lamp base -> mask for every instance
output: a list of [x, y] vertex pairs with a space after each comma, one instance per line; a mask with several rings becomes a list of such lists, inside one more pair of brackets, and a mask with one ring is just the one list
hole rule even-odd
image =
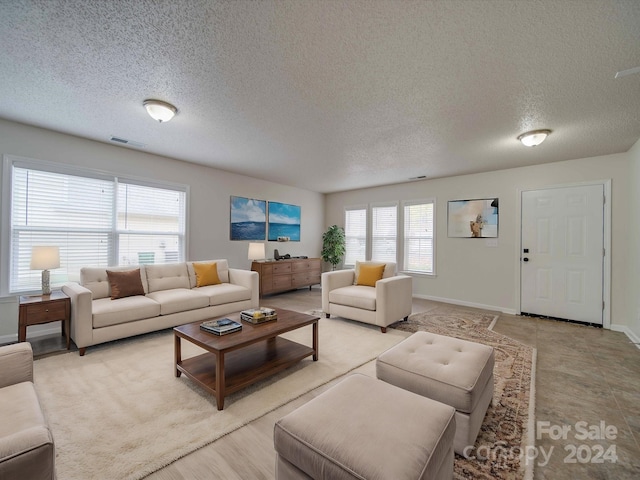
[[50, 274], [49, 270], [43, 270], [42, 273], [42, 294], [45, 295], [49, 295], [51, 294], [50, 281]]

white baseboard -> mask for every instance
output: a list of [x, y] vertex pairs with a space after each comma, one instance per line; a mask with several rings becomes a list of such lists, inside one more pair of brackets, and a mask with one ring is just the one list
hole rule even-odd
[[482, 309], [487, 310], [494, 311], [498, 311], [506, 314], [517, 315], [516, 309], [510, 309], [502, 307], [477, 303], [464, 301], [456, 299], [444, 298], [426, 295], [414, 294], [413, 296], [417, 298], [451, 304]]
[[625, 334], [631, 341], [636, 347], [640, 349], [640, 337], [633, 332], [629, 327], [625, 325], [611, 324], [610, 328], [612, 331], [621, 332]]
[[[55, 323], [31, 326], [27, 328], [27, 339], [34, 339], [40, 337], [52, 335], [61, 335], [62, 332], [60, 322]], [[15, 334], [11, 334], [0, 336], [0, 345], [15, 343], [18, 341], [18, 335], [16, 332]]]

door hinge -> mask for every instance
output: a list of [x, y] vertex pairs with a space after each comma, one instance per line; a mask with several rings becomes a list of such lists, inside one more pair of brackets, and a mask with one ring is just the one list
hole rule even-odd
[[602, 305], [602, 309], [604, 312], [605, 308], [605, 303], [603, 300]]

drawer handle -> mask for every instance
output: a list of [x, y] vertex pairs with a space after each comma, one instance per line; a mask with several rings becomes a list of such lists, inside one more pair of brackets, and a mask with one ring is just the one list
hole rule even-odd
[[49, 312], [49, 309], [45, 309], [45, 312]]

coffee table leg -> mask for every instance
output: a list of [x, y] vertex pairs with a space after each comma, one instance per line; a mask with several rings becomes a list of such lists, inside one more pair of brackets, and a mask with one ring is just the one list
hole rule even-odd
[[174, 354], [176, 370], [175, 369], [175, 374], [176, 378], [181, 376], [181, 372], [177, 367], [178, 365], [181, 361], [181, 345], [180, 338], [179, 336], [174, 334]]
[[224, 406], [225, 385], [224, 370], [224, 353], [221, 352], [216, 355], [216, 393], [217, 409], [222, 410]]
[[314, 351], [313, 358], [314, 362], [318, 360], [318, 323], [317, 321], [312, 324], [312, 347]]

